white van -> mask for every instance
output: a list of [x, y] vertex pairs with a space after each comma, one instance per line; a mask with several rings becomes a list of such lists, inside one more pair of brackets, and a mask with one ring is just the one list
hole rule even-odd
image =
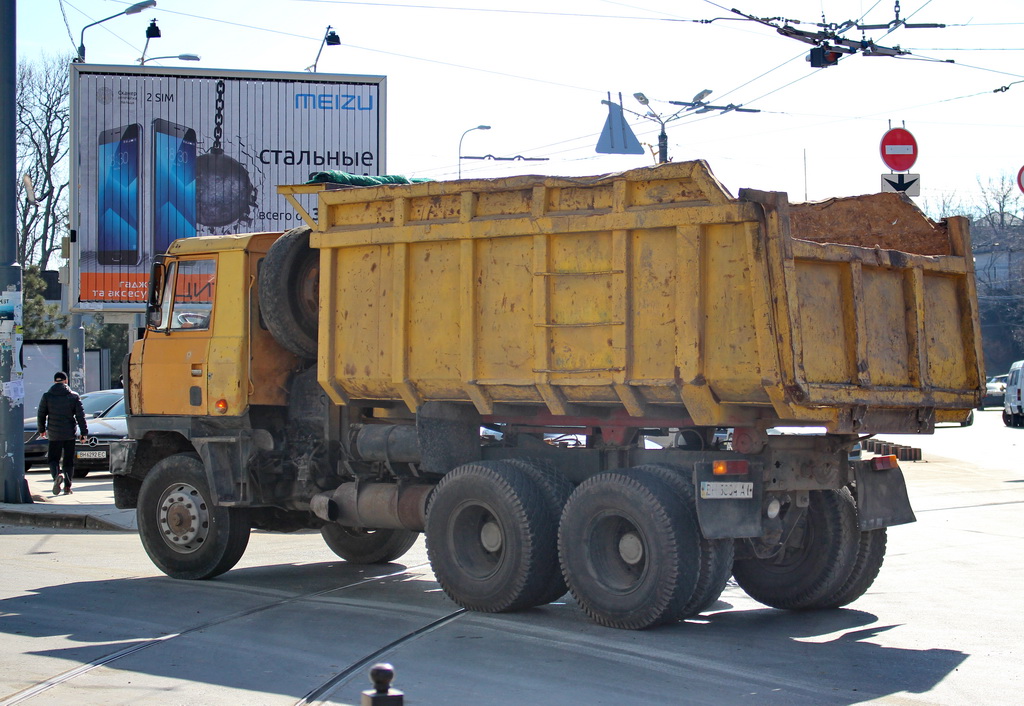
[[1009, 371], [1005, 389], [1003, 419], [1005, 426], [1024, 427], [1024, 395], [1022, 395], [1022, 385], [1024, 385], [1024, 360], [1012, 363]]

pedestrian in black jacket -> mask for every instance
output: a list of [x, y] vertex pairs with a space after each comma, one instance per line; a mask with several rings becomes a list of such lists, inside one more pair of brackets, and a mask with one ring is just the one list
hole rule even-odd
[[54, 374], [54, 384], [42, 397], [38, 408], [37, 425], [41, 438], [47, 438], [49, 442], [48, 457], [51, 475], [54, 481], [53, 494], [60, 495], [63, 475], [64, 494], [70, 494], [74, 469], [76, 437], [75, 433], [76, 423], [80, 434], [80, 440], [85, 441], [88, 435], [87, 424], [79, 395], [67, 386], [67, 376], [63, 371]]

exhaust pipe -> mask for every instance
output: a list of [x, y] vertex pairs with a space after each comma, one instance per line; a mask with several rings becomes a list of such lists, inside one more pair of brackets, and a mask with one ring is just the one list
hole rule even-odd
[[401, 485], [394, 483], [372, 482], [347, 482], [332, 491], [318, 494], [310, 500], [310, 509], [315, 515], [323, 520], [349, 526], [371, 529], [402, 529], [422, 532], [425, 527], [427, 501], [434, 486], [427, 484], [411, 484]]

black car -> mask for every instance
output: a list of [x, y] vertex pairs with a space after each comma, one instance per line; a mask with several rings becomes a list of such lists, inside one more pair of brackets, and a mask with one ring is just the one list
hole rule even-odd
[[[108, 447], [110, 439], [126, 437], [126, 427], [124, 397], [122, 388], [82, 393], [81, 398], [90, 433], [88, 442], [76, 444], [76, 459], [75, 478], [86, 477], [91, 470], [105, 470], [109, 465]], [[34, 464], [47, 464], [48, 441], [39, 437], [37, 427], [37, 418], [33, 416], [24, 420], [24, 454], [26, 471]]]

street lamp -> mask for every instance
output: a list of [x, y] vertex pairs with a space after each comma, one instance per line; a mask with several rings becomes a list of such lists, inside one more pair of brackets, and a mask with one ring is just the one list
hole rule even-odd
[[325, 45], [330, 46], [336, 46], [341, 44], [340, 38], [330, 25], [328, 25], [323, 39], [313, 64], [305, 69], [308, 71], [315, 73], [320, 56]]
[[175, 59], [183, 61], [200, 61], [201, 57], [196, 54], [187, 53], [187, 54], [172, 55], [144, 58], [140, 60], [140, 64], [144, 64], [150, 61], [165, 59]]
[[159, 38], [162, 36], [159, 28], [156, 23], [156, 19], [153, 19], [146, 30], [146, 40], [142, 54], [140, 58], [140, 64], [145, 64], [145, 55], [148, 50], [148, 45], [151, 39], [155, 38]]
[[470, 132], [476, 130], [490, 130], [492, 126], [486, 125], [479, 125], [465, 131], [460, 138], [458, 152], [458, 178], [461, 179], [461, 171], [462, 151], [462, 143], [465, 136]]
[[84, 33], [86, 29], [122, 15], [130, 15], [139, 13], [146, 9], [157, 6], [156, 0], [145, 0], [144, 2], [140, 2], [130, 6], [123, 11], [89, 24], [82, 28], [80, 39], [80, 43], [78, 49], [78, 55], [75, 60], [77, 64], [85, 61]]

